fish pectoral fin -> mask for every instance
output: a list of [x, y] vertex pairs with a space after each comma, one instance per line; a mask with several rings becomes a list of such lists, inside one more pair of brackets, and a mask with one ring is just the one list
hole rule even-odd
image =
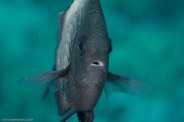
[[68, 74], [70, 67], [68, 66], [67, 68], [61, 71], [57, 71], [47, 72], [39, 74], [29, 77], [22, 79], [16, 82], [23, 84], [23, 85], [35, 88], [39, 88], [47, 84], [47, 85], [52, 86], [54, 84], [56, 90], [58, 89], [57, 87], [61, 84], [57, 82], [58, 80], [59, 79], [64, 77]]
[[60, 12], [59, 15], [59, 21], [58, 19], [59, 23], [59, 41], [61, 41], [61, 36], [63, 28], [65, 15], [65, 12]]
[[108, 79], [105, 84], [105, 88], [104, 89], [107, 97], [113, 92], [122, 92], [132, 95], [137, 95], [142, 93], [146, 93], [147, 92], [152, 91], [152, 87], [149, 85], [145, 83], [134, 80], [130, 78], [125, 77], [116, 75], [117, 74], [113, 74], [109, 72], [108, 75]]

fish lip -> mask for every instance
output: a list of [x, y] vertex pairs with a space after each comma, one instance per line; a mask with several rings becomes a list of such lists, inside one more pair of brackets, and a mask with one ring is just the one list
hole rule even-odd
[[91, 62], [93, 63], [90, 64], [90, 66], [99, 67], [103, 67], [104, 65], [105, 64], [101, 61], [99, 60], [95, 60]]
[[90, 60], [89, 60], [87, 64], [87, 71], [92, 71], [103, 70], [105, 73], [106, 69], [106, 65], [103, 59], [99, 58], [94, 58]]

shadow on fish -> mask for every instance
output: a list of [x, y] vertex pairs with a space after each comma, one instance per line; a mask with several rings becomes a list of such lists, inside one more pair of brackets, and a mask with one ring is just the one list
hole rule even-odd
[[69, 117], [76, 113], [77, 113], [79, 121], [86, 122], [93, 122], [94, 116], [93, 110], [99, 99], [104, 89], [107, 96], [114, 91], [118, 91], [130, 94], [135, 95], [145, 92], [151, 89], [150, 86], [132, 79], [121, 76], [116, 75], [108, 71], [109, 59], [109, 55], [112, 50], [111, 41], [108, 36], [107, 29], [103, 13], [99, 0], [74, 0], [68, 10], [60, 13], [59, 22], [59, 43], [57, 47], [56, 54], [55, 66], [52, 72], [48, 72], [40, 74], [20, 80], [19, 82], [23, 83], [32, 87], [36, 87], [40, 88], [44, 85], [48, 86], [43, 97], [45, 99], [50, 91], [54, 91], [57, 103], [58, 109], [58, 114], [64, 117], [61, 121], [62, 122], [66, 121]]

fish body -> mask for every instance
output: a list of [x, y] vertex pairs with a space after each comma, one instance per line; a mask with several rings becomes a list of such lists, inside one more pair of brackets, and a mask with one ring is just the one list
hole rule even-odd
[[56, 57], [55, 66], [52, 72], [48, 72], [40, 74], [20, 80], [20, 81], [29, 85], [34, 86], [40, 87], [46, 84], [48, 85], [44, 95], [45, 99], [49, 92], [54, 90], [58, 108], [58, 114], [62, 116], [65, 115], [65, 117], [60, 121], [64, 121], [77, 112], [79, 121], [86, 122], [92, 122], [94, 118], [93, 110], [97, 103], [104, 89], [107, 96], [114, 91], [124, 92], [129, 94], [134, 95], [147, 91], [151, 89], [149, 85], [140, 82], [126, 77], [116, 75], [108, 71], [109, 61], [109, 54], [112, 50], [111, 39], [109, 39], [106, 25], [102, 9], [99, 0], [74, 0], [68, 10], [60, 13], [59, 22], [59, 43], [56, 50]]
[[[63, 29], [62, 27], [60, 42], [57, 50], [56, 57], [56, 71], [65, 69], [70, 63], [71, 70], [68, 76], [70, 82], [66, 86], [65, 94], [69, 102], [76, 108], [81, 111], [92, 111], [97, 102], [100, 96], [104, 86], [104, 82], [106, 81], [108, 71], [108, 67], [109, 59], [108, 52], [110, 44], [108, 37], [107, 30], [104, 17], [101, 6], [98, 0], [75, 0], [70, 7], [66, 12], [62, 13], [62, 21]], [[81, 53], [77, 50], [79, 41], [84, 41], [85, 45], [85, 49], [84, 54], [79, 54]], [[102, 62], [102, 66], [94, 66], [90, 67], [93, 61]], [[95, 70], [92, 72], [89, 70]]]

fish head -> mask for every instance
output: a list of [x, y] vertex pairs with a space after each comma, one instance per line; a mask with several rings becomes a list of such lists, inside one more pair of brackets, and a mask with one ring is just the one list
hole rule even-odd
[[108, 38], [108, 37], [103, 36], [96, 33], [97, 34], [91, 33], [85, 33], [75, 38], [73, 46], [73, 48], [71, 56], [71, 68], [72, 76], [78, 83], [83, 84], [104, 84], [104, 83], [106, 80], [108, 71], [109, 59], [109, 54], [111, 49], [111, 42]]
[[71, 71], [74, 79], [78, 82], [82, 84], [95, 83], [104, 83], [106, 80], [108, 71], [109, 59], [109, 53], [111, 49], [111, 42], [108, 37], [108, 34], [104, 17], [100, 4], [98, 0], [94, 0], [96, 1], [90, 1], [86, 2], [81, 10], [75, 13], [74, 17], [76, 21], [76, 25], [74, 28], [73, 39], [71, 51]]

